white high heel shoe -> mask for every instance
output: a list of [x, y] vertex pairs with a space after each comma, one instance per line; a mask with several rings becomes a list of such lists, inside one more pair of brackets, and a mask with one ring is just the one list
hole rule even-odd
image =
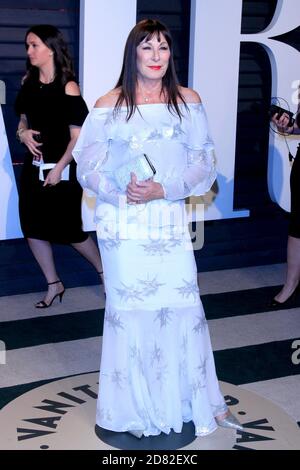
[[234, 415], [229, 411], [229, 413], [223, 418], [222, 419], [216, 418], [215, 419], [218, 425], [221, 427], [236, 429], [236, 430], [243, 431], [244, 429], [242, 425]]

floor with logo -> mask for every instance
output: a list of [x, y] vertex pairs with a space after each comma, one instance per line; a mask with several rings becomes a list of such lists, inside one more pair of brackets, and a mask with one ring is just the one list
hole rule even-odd
[[184, 424], [182, 434], [163, 435], [139, 440], [127, 433], [112, 433], [95, 427], [95, 415], [104, 309], [103, 286], [93, 285], [67, 288], [62, 304], [56, 303], [49, 309], [37, 310], [32, 305], [41, 298], [41, 292], [26, 292], [25, 287], [20, 294], [0, 294], [0, 449], [165, 449], [300, 449], [300, 297], [290, 308], [274, 311], [268, 305], [284, 278], [284, 265], [265, 266], [200, 273], [199, 278], [202, 299], [208, 321], [221, 387], [229, 407], [244, 425], [244, 433], [221, 428], [205, 438], [195, 437], [192, 423]]

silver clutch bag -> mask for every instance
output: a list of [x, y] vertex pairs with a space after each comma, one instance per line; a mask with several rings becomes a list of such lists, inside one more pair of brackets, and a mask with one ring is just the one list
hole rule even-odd
[[156, 171], [152, 163], [149, 158], [146, 154], [141, 154], [115, 170], [114, 175], [117, 184], [122, 191], [126, 191], [127, 186], [131, 179], [131, 173], [134, 173], [136, 176], [138, 181], [144, 181], [151, 178], [155, 175]]

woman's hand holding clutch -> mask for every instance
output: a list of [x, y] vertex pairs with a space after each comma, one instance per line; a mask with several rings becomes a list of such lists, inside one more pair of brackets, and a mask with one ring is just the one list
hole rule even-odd
[[164, 191], [162, 185], [159, 183], [155, 182], [151, 179], [144, 181], [137, 181], [137, 176], [133, 173], [131, 173], [131, 180], [127, 187], [127, 202], [130, 204], [143, 204], [152, 200], [164, 198]]

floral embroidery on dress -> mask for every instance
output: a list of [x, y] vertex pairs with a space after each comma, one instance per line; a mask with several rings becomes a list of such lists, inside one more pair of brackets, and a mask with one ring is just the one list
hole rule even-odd
[[102, 245], [104, 249], [108, 250], [117, 249], [120, 247], [121, 243], [121, 241], [117, 239], [113, 238], [102, 238], [101, 241], [101, 245]]
[[202, 317], [197, 317], [198, 321], [199, 320], [197, 324], [193, 327], [193, 331], [196, 333], [202, 333], [207, 326], [207, 321], [205, 317], [204, 316]]
[[197, 367], [197, 371], [200, 371], [200, 373], [203, 377], [203, 379], [206, 379], [207, 363], [207, 358], [205, 358]]
[[151, 256], [161, 255], [170, 253], [169, 247], [169, 243], [168, 241], [160, 240], [151, 240], [147, 243], [139, 246], [142, 246], [146, 253]]
[[174, 313], [171, 309], [167, 307], [164, 307], [157, 311], [157, 315], [154, 320], [155, 321], [158, 319], [160, 322], [160, 328], [161, 328], [168, 325], [167, 324], [171, 321], [171, 317], [170, 314], [173, 313]]
[[143, 291], [143, 295], [147, 297], [147, 296], [154, 295], [156, 294], [158, 289], [162, 286], [166, 284], [162, 283], [160, 283], [155, 280], [157, 276], [152, 279], [140, 280], [137, 281], [141, 284]]
[[121, 371], [122, 370], [115, 369], [114, 370], [111, 375], [111, 380], [117, 387], [121, 389], [124, 388], [124, 382], [126, 382], [127, 378], [126, 374]]
[[140, 349], [135, 345], [133, 346], [131, 346], [129, 351], [130, 357], [136, 365], [138, 370], [141, 375], [144, 375], [144, 367]]
[[184, 334], [182, 338], [181, 348], [182, 348], [184, 355], [187, 351], [187, 349], [188, 339], [187, 334]]
[[117, 329], [121, 329], [124, 330], [124, 326], [120, 319], [120, 315], [116, 314], [118, 313], [113, 313], [109, 311], [107, 311], [105, 317], [105, 321], [117, 334]]
[[163, 357], [162, 349], [159, 347], [155, 341], [155, 344], [151, 353], [151, 364], [152, 368], [155, 362], [158, 364], [162, 362]]
[[163, 385], [163, 384], [167, 379], [168, 369], [166, 365], [158, 368], [155, 375], [156, 376], [156, 380], [159, 382], [161, 389]]
[[191, 388], [192, 394], [195, 399], [197, 394], [197, 393], [201, 391], [201, 389], [203, 389], [205, 388], [205, 384], [199, 379], [197, 380], [196, 380], [192, 383]]
[[177, 287], [176, 289], [183, 298], [189, 298], [190, 295], [192, 295], [194, 299], [195, 302], [199, 296], [199, 292], [197, 283], [195, 280], [189, 281], [185, 281], [187, 280], [183, 279], [184, 285], [180, 287]]
[[165, 284], [159, 283], [156, 279], [157, 275], [152, 279], [147, 278], [143, 280], [141, 279], [137, 279], [137, 283], [140, 285], [133, 285], [135, 284], [127, 285], [122, 282], [123, 288], [115, 288], [115, 289], [122, 300], [126, 302], [136, 300], [145, 301], [144, 297], [147, 297], [156, 295], [159, 288]]
[[133, 284], [129, 285], [124, 284], [122, 281], [121, 285], [122, 283], [123, 288], [115, 288], [116, 291], [122, 301], [126, 302], [130, 301], [137, 300], [143, 301], [142, 295], [142, 291], [137, 289]]

